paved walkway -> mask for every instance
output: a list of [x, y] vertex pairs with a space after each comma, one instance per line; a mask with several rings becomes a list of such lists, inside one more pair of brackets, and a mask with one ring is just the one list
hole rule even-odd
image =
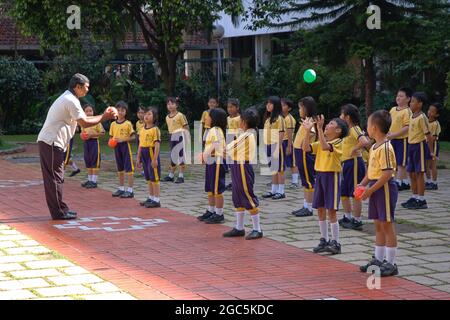
[[[367, 275], [358, 272], [356, 265], [366, 261], [372, 253], [373, 229], [369, 221], [362, 232], [342, 230], [343, 254], [334, 256], [322, 256], [311, 253], [311, 248], [317, 244], [318, 230], [316, 218], [297, 218], [288, 214], [295, 206], [303, 201], [299, 190], [287, 190], [288, 199], [279, 201], [262, 201], [262, 226], [266, 237], [255, 242], [242, 239], [223, 239], [221, 234], [234, 224], [233, 212], [230, 207], [230, 193], [225, 194], [227, 225], [206, 225], [195, 220], [192, 216], [202, 213], [206, 203], [203, 191], [202, 170], [201, 166], [190, 166], [185, 185], [162, 184], [162, 199], [164, 207], [160, 210], [140, 208], [137, 201], [145, 197], [146, 192], [144, 179], [136, 179], [136, 199], [115, 199], [109, 196], [115, 185], [115, 174], [105, 171], [100, 178], [102, 189], [86, 190], [78, 186], [82, 176], [66, 180], [65, 197], [72, 208], [77, 210], [81, 219], [74, 222], [52, 222], [49, 218], [43, 197], [42, 184], [32, 185], [42, 179], [37, 164], [16, 164], [0, 160], [0, 180], [28, 180], [26, 189], [17, 182], [0, 189], [5, 195], [0, 200], [0, 221], [64, 256], [105, 281], [105, 286], [113, 285], [139, 299], [328, 299], [411, 299], [416, 298], [449, 299], [450, 284], [450, 223], [449, 206], [444, 199], [450, 184], [445, 177], [450, 177], [450, 170], [441, 170], [440, 190], [429, 194], [430, 210], [416, 212], [398, 210], [400, 247], [398, 261], [401, 277], [382, 278], [381, 290], [369, 290], [366, 286]], [[258, 176], [256, 190], [261, 194], [270, 178]], [[0, 259], [12, 255], [4, 249], [0, 249]], [[104, 168], [112, 168], [114, 163], [104, 163]], [[0, 277], [0, 293], [2, 281], [12, 281]], [[94, 293], [96, 289], [84, 284]], [[406, 198], [407, 194], [402, 194], [400, 200]], [[76, 293], [75, 298], [85, 298]], [[0, 276], [13, 276], [8, 273]]]

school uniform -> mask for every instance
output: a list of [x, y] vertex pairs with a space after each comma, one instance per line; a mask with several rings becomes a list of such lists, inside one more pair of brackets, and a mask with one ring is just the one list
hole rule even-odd
[[[98, 137], [94, 138], [91, 138], [83, 142], [84, 150], [84, 159], [85, 165], [87, 169], [99, 169], [101, 160], [100, 149], [100, 145]], [[82, 133], [85, 132], [91, 135], [104, 133], [105, 131], [102, 124], [98, 122], [98, 124], [92, 127], [86, 128], [82, 128], [81, 131]]]
[[232, 188], [232, 198], [233, 204], [237, 211], [242, 212], [246, 210], [250, 212], [253, 215], [258, 213], [259, 202], [257, 197], [254, 192], [254, 188], [255, 176], [252, 163], [256, 161], [256, 130], [247, 130], [239, 135], [237, 139], [231, 142], [227, 146], [227, 154], [230, 159], [230, 166], [232, 179], [233, 183]]
[[140, 120], [138, 120], [135, 125], [137, 135], [136, 133], [136, 144], [139, 148], [139, 136], [140, 136], [139, 134], [141, 130], [145, 125], [144, 121]]
[[338, 210], [340, 198], [340, 173], [342, 169], [342, 163], [341, 165], [343, 139], [339, 138], [327, 142], [331, 148], [330, 150], [323, 150], [319, 140], [311, 144], [312, 153], [316, 155], [315, 164], [314, 168], [316, 172], [316, 177], [313, 201], [313, 208], [317, 209], [322, 208]]
[[[398, 197], [398, 187], [393, 178], [394, 176], [394, 172], [391, 179], [387, 183], [372, 194], [369, 199], [368, 215], [369, 219], [373, 219], [388, 222], [394, 222], [395, 209]], [[376, 183], [381, 177], [384, 170], [391, 170], [395, 171], [396, 165], [395, 151], [389, 141], [386, 141], [379, 145], [374, 144], [371, 148], [369, 154], [368, 175], [369, 183], [369, 187]]]
[[407, 172], [426, 172], [426, 160], [432, 159], [431, 158], [429, 147], [426, 141], [426, 135], [430, 133], [428, 119], [424, 113], [420, 112], [417, 116], [411, 115], [408, 133], [408, 145], [409, 143], [408, 157]]
[[[397, 132], [406, 126], [409, 126], [410, 120], [412, 113], [411, 109], [408, 107], [404, 109], [399, 110], [397, 106], [390, 109], [390, 113], [392, 121], [390, 127], [389, 132]], [[408, 144], [408, 132], [405, 133], [391, 140], [391, 144], [394, 149], [398, 165], [403, 166], [407, 166], [409, 145]]]
[[[120, 142], [114, 149], [115, 158], [118, 172], [125, 172], [129, 174], [133, 174], [134, 170], [133, 159], [132, 153], [131, 146], [129, 142]], [[120, 123], [118, 121], [114, 121], [111, 125], [109, 135], [116, 139], [129, 139], [131, 135], [135, 133], [133, 126], [131, 122], [127, 120]]]
[[[172, 168], [178, 165], [183, 166], [185, 165], [184, 156], [185, 140], [184, 135], [185, 131], [184, 126], [188, 125], [187, 118], [181, 112], [177, 112], [174, 116], [170, 116], [170, 114], [166, 116], [166, 121], [169, 133], [169, 143], [171, 154], [171, 166]], [[179, 153], [172, 159], [172, 150], [175, 148], [180, 148]]]
[[205, 146], [205, 143], [206, 137], [210, 128], [210, 126], [205, 124], [205, 120], [209, 113], [209, 111], [208, 110], [204, 110], [201, 117], [202, 130], [205, 130], [201, 132], [203, 132], [202, 139], [202, 148], [206, 147]]
[[210, 195], [218, 195], [222, 194], [225, 190], [225, 170], [226, 172], [224, 157], [224, 149], [226, 145], [225, 137], [223, 132], [221, 128], [217, 127], [214, 127], [209, 130], [205, 143], [205, 150], [212, 150], [210, 155], [205, 159], [206, 164], [205, 173], [205, 191]]
[[145, 125], [141, 130], [139, 134], [140, 140], [140, 156], [143, 166], [144, 172], [144, 176], [146, 181], [154, 182], [159, 183], [161, 174], [160, 156], [159, 153], [157, 158], [158, 164], [156, 168], [152, 167], [152, 163], [155, 158], [155, 144], [161, 142], [161, 134], [159, 129], [156, 125], [150, 128], [145, 128]]
[[[292, 130], [292, 134], [294, 135], [295, 125], [296, 127], [296, 121], [294, 117], [289, 113], [288, 114], [285, 118], [284, 116], [285, 126], [285, 131], [282, 144], [283, 144], [283, 150], [287, 151], [288, 141], [288, 134], [287, 130]], [[285, 152], [285, 166], [289, 168], [295, 167], [294, 158], [294, 152], [292, 149], [292, 153], [288, 156]]]
[[283, 117], [280, 115], [272, 124], [269, 117], [265, 122], [264, 127], [263, 141], [266, 147], [266, 154], [269, 160], [268, 164], [273, 175], [278, 172], [282, 173], [285, 169], [285, 163], [284, 158], [285, 154], [285, 150], [283, 150], [283, 146], [279, 144], [279, 132], [285, 132], [285, 123]]
[[439, 156], [439, 136], [441, 132], [441, 128], [440, 124], [438, 120], [434, 120], [436, 121], [429, 122], [429, 128], [430, 132], [433, 137], [436, 137], [436, 140], [433, 146], [432, 155], [436, 157], [437, 159]]
[[342, 167], [341, 196], [343, 198], [353, 197], [355, 186], [361, 182], [365, 175], [365, 164], [363, 159], [361, 150], [359, 150], [354, 158], [351, 154], [352, 149], [358, 144], [359, 139], [365, 135], [359, 126], [354, 126], [349, 129], [349, 134], [343, 139], [342, 146]]
[[[293, 155], [293, 160], [295, 164], [298, 168], [303, 188], [313, 191], [314, 190], [315, 180], [316, 173], [314, 168], [315, 162], [315, 155], [311, 152], [305, 152], [302, 148], [302, 143], [305, 138], [306, 134], [306, 130], [302, 124], [296, 134], [293, 145], [294, 150]], [[316, 134], [314, 127], [312, 127], [310, 135], [310, 143], [314, 142]]]

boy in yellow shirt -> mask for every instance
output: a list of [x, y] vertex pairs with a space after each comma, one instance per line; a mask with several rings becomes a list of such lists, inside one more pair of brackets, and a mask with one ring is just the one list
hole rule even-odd
[[437, 177], [437, 161], [439, 157], [439, 136], [441, 132], [441, 127], [438, 118], [442, 107], [440, 103], [431, 104], [427, 113], [429, 120], [429, 126], [432, 137], [432, 153], [431, 155], [432, 159], [427, 161], [427, 181], [425, 186], [426, 190], [438, 190]]
[[[342, 148], [343, 140], [347, 135], [349, 130], [347, 124], [341, 118], [335, 118], [328, 123], [324, 131], [324, 116], [320, 115], [317, 119], [318, 140], [310, 145], [310, 133], [311, 129], [314, 125], [314, 121], [311, 119], [304, 120], [303, 124], [306, 130], [306, 135], [303, 141], [302, 149], [306, 152], [312, 151], [313, 154], [316, 154], [315, 163], [316, 178], [313, 202], [313, 208], [318, 210], [320, 232], [321, 234], [319, 245], [312, 250], [316, 253], [327, 252], [333, 254], [337, 254], [341, 253], [341, 246], [339, 242], [339, 226], [336, 213], [339, 207], [340, 193], [340, 173], [342, 170]], [[330, 241], [328, 234], [327, 210], [331, 229], [332, 240]]]

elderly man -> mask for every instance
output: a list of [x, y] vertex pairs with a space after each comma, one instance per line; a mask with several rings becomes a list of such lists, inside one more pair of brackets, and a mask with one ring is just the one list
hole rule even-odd
[[51, 215], [54, 220], [63, 220], [76, 219], [76, 212], [70, 211], [67, 205], [62, 199], [63, 193], [64, 171], [64, 156], [70, 140], [74, 135], [76, 130], [77, 124], [84, 128], [93, 126], [103, 121], [114, 119], [117, 115], [117, 110], [109, 108], [101, 115], [91, 117], [87, 117], [82, 108], [79, 99], [87, 94], [89, 87], [89, 80], [86, 76], [77, 73], [70, 80], [69, 87], [51, 106], [49, 110], [44, 124], [38, 136], [37, 142], [39, 147], [40, 161], [42, 170], [46, 200]]

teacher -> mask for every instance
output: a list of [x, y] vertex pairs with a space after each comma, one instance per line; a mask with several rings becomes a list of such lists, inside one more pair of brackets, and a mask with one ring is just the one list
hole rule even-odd
[[46, 201], [53, 220], [65, 220], [76, 219], [77, 215], [76, 212], [70, 211], [67, 205], [63, 200], [64, 166], [64, 156], [69, 142], [74, 135], [76, 130], [77, 124], [84, 128], [93, 126], [101, 122], [114, 119], [117, 115], [116, 110], [108, 108], [103, 114], [91, 117], [87, 117], [80, 104], [79, 98], [86, 96], [89, 89], [89, 79], [84, 75], [77, 73], [71, 79], [69, 83], [69, 87], [51, 106], [49, 110], [44, 124], [39, 134], [37, 139], [45, 192]]

